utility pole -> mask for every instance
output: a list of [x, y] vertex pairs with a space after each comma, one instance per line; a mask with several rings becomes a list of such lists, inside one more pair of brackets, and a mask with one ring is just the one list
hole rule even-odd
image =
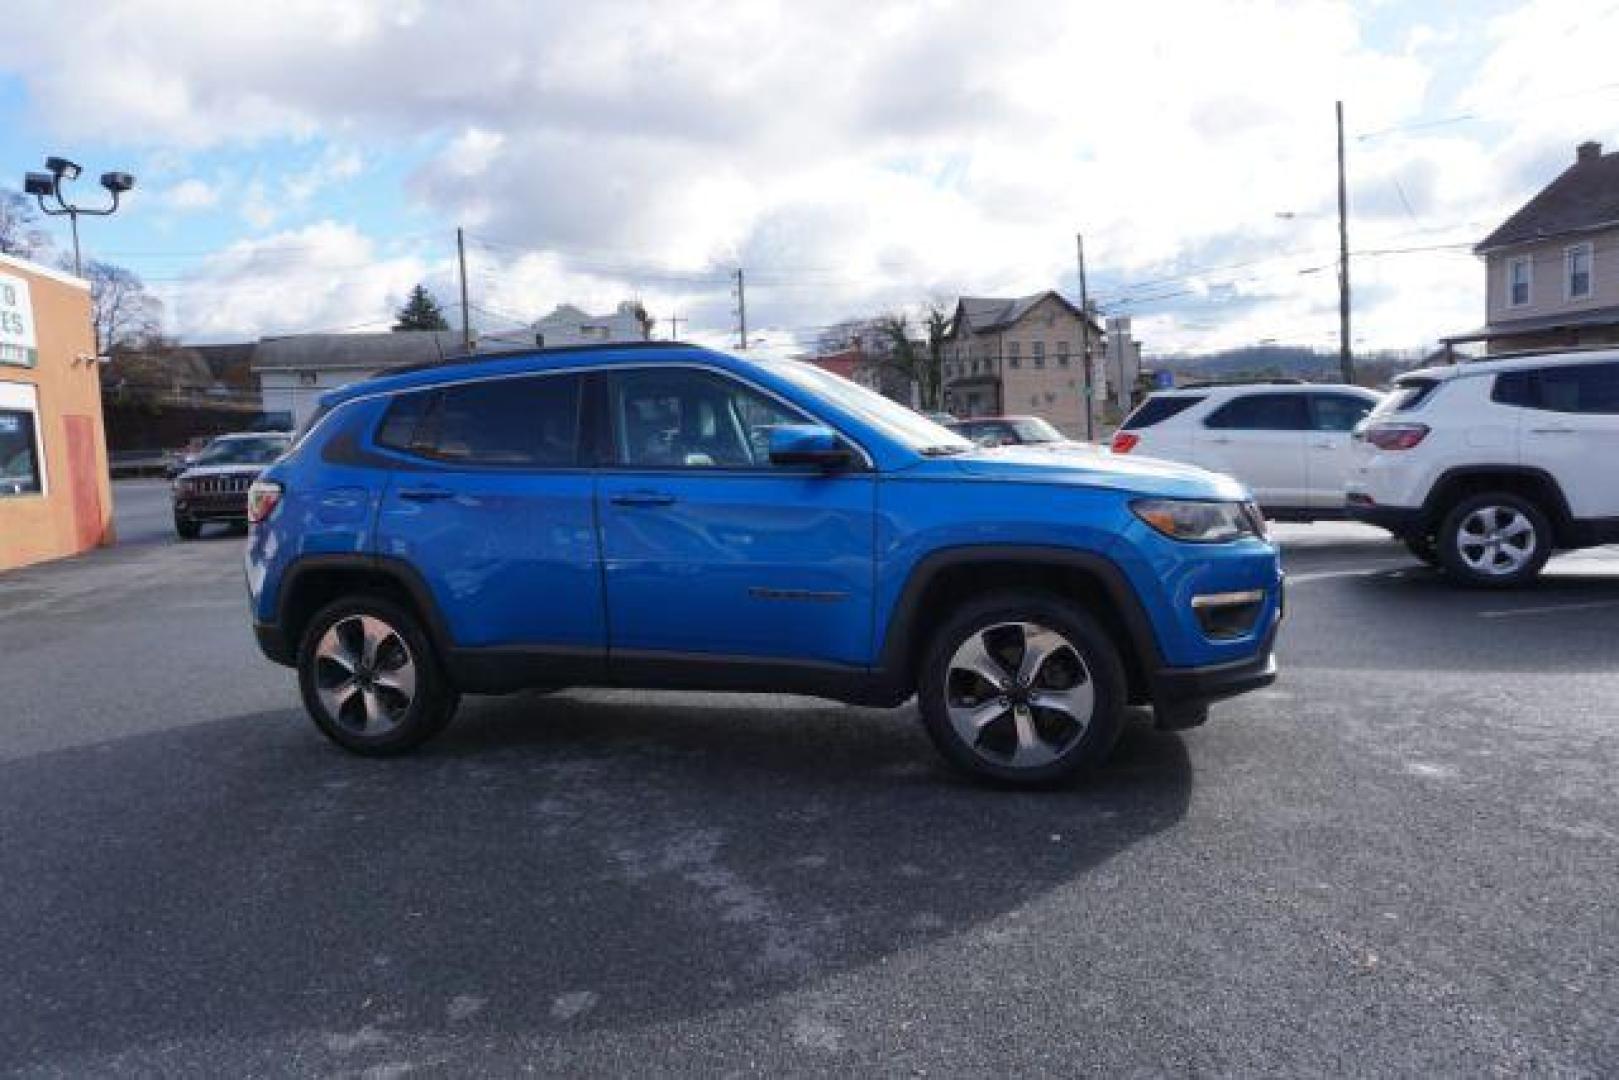
[[1354, 380], [1351, 340], [1351, 295], [1349, 253], [1347, 234], [1347, 189], [1346, 185], [1343, 102], [1336, 101], [1339, 235], [1340, 243], [1339, 280], [1340, 363], [1342, 380], [1346, 384], [1352, 384]]
[[670, 341], [679, 341], [679, 324], [683, 322], [690, 322], [687, 318], [675, 316], [669, 316], [666, 321], [670, 324]]
[[1078, 278], [1081, 314], [1081, 360], [1083, 371], [1083, 387], [1086, 442], [1094, 441], [1095, 428], [1094, 385], [1091, 349], [1090, 319], [1085, 261], [1082, 234], [1076, 232]]
[[463, 228], [457, 227], [457, 240], [460, 286], [463, 346], [465, 352], [469, 354], [473, 351], [472, 339], [470, 327], [470, 317], [467, 274]]
[[746, 350], [748, 346], [747, 339], [747, 323], [746, 319], [744, 269], [739, 266], [735, 272], [739, 327], [739, 350]]

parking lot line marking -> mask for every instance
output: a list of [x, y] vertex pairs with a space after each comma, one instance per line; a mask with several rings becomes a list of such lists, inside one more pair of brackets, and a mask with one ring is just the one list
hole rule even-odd
[[1619, 606], [1619, 599], [1596, 601], [1557, 605], [1550, 605], [1478, 612], [1480, 617], [1494, 619], [1526, 615], [1553, 614], [1563, 612], [1598, 609]]
[[1370, 568], [1330, 570], [1301, 573], [1287, 573], [1287, 581], [1289, 585], [1308, 583], [1320, 580], [1357, 576], [1367, 576], [1387, 572], [1391, 567], [1376, 567]]

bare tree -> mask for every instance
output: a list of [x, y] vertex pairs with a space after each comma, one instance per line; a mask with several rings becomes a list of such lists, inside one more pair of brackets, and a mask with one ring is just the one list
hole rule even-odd
[[38, 214], [25, 196], [15, 191], [0, 191], [0, 253], [31, 259], [37, 258], [49, 250], [50, 242], [48, 234], [42, 230], [34, 227]]
[[149, 293], [139, 276], [125, 268], [92, 259], [84, 265], [84, 275], [91, 284], [92, 313], [98, 353], [105, 355], [114, 347], [140, 345], [156, 337], [161, 329], [162, 303]]

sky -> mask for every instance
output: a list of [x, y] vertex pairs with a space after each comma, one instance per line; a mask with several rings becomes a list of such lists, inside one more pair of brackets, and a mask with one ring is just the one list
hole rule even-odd
[[457, 0], [278, 0], [9, 0], [0, 41], [0, 183], [16, 186], [51, 153], [85, 166], [73, 196], [90, 205], [105, 197], [91, 178], [113, 169], [135, 173], [138, 185], [115, 217], [82, 221], [86, 254], [134, 269], [164, 301], [166, 331], [191, 342], [246, 340], [278, 332], [384, 329], [413, 283], [424, 281], [458, 321], [455, 228], [466, 230], [471, 319], [483, 333], [511, 332], [564, 302], [599, 311], [638, 298], [668, 334], [719, 345], [738, 341], [733, 272], [743, 269], [750, 342], [770, 355], [801, 351], [834, 322], [973, 295], [1077, 294], [1076, 235], [1083, 232], [1089, 294], [1107, 314], [1130, 315], [1149, 356], [1273, 342], [1330, 348], [1337, 339], [1335, 100], [1345, 103], [1356, 348], [1419, 349], [1484, 321], [1483, 266], [1469, 247], [1566, 167], [1587, 138], [1619, 150], [1619, 81], [1610, 59], [1619, 31], [1619, 0], [1363, 0], [1188, 0], [1181, 2], [775, 0]]

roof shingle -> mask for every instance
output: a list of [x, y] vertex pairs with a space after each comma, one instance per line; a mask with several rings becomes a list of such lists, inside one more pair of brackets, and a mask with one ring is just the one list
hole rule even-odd
[[1498, 248], [1619, 225], [1619, 152], [1603, 155], [1598, 152], [1580, 158], [1475, 247], [1475, 253], [1482, 254]]

